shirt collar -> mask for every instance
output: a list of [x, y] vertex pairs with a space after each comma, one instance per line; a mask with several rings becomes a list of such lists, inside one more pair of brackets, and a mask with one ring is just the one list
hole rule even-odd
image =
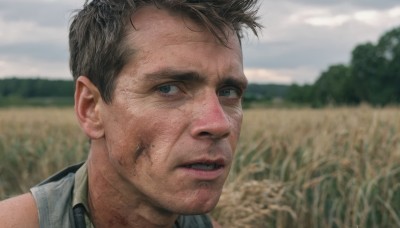
[[90, 211], [88, 205], [88, 181], [87, 166], [87, 162], [85, 162], [77, 171], [75, 174], [75, 178], [74, 183], [72, 205], [74, 207], [78, 205], [82, 205], [85, 209], [85, 219], [86, 227], [93, 227], [93, 225], [90, 220]]

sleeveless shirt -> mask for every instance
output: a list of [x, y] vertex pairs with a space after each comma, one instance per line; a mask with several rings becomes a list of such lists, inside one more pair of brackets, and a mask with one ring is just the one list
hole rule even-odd
[[[74, 217], [74, 208], [83, 207], [84, 218], [81, 218], [84, 224], [84, 227], [90, 228], [94, 227], [89, 218], [90, 211], [87, 202], [87, 170], [86, 163], [82, 163], [77, 165], [71, 166], [54, 175], [30, 189], [33, 196], [36, 202], [39, 216], [39, 223], [41, 228], [51, 228], [55, 227], [64, 228], [80, 228], [79, 225], [75, 225], [77, 216]], [[180, 215], [177, 220], [174, 226], [176, 228], [196, 227], [201, 228], [212, 227], [211, 220], [207, 215], [203, 214], [204, 215]]]

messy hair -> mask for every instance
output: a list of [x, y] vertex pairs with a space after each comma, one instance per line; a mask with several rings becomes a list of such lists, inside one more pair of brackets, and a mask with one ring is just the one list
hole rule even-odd
[[154, 5], [172, 11], [181, 13], [202, 26], [206, 29], [222, 44], [226, 46], [229, 34], [226, 28], [235, 31], [240, 40], [243, 36], [243, 31], [244, 27], [249, 28], [257, 37], [258, 31], [262, 26], [257, 22], [258, 0], [94, 0], [90, 1], [86, 0], [82, 10], [78, 11], [72, 18], [69, 35], [70, 59], [70, 68], [75, 81], [81, 75], [86, 75], [98, 89], [103, 100], [108, 103], [112, 101], [112, 95], [116, 78], [135, 50], [128, 48], [124, 40], [128, 33], [127, 27], [130, 25], [133, 27], [131, 20], [132, 15], [141, 7], [149, 5]]

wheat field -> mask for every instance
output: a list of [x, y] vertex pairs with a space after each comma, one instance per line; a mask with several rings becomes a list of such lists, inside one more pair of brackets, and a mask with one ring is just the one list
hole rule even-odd
[[[211, 215], [225, 227], [359, 227], [400, 227], [400, 108], [392, 107], [379, 109], [364, 106], [356, 108], [298, 109], [272, 109], [246, 110], [240, 139], [233, 166], [219, 203]], [[84, 160], [88, 149], [88, 141], [79, 128], [71, 108], [58, 109], [54, 108], [17, 108], [0, 110], [0, 200], [24, 192], [47, 176], [63, 167]]]

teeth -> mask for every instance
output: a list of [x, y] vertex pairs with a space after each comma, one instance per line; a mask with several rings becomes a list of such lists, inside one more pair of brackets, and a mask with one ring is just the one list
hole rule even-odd
[[194, 165], [190, 165], [189, 168], [203, 170], [212, 170], [217, 168], [217, 165], [215, 164], [192, 164]]

